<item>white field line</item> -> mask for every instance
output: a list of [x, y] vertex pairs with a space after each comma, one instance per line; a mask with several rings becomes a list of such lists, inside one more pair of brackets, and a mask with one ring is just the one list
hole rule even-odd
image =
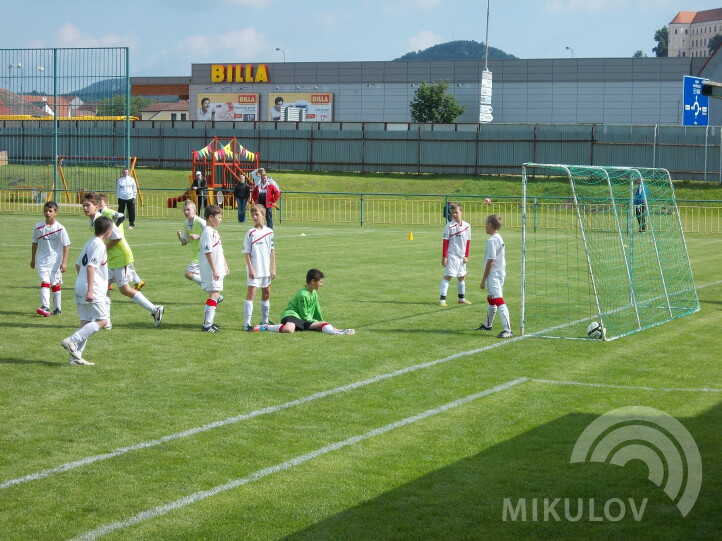
[[677, 392], [700, 393], [708, 392], [711, 393], [718, 393], [722, 392], [722, 388], [665, 388], [642, 386], [625, 385], [592, 383], [573, 381], [564, 381], [532, 378], [528, 378], [529, 382], [557, 385], [579, 386], [599, 388], [621, 389], [660, 392]]
[[[466, 356], [488, 351], [492, 349], [533, 337], [535, 335], [524, 335], [505, 340], [480, 348], [458, 353], [439, 359], [407, 367], [396, 371], [378, 375], [374, 377], [324, 391], [319, 392], [285, 403], [260, 409], [247, 413], [217, 421], [155, 439], [116, 449], [110, 452], [91, 456], [0, 483], [0, 491], [27, 482], [39, 480], [57, 474], [123, 455], [127, 453], [152, 447], [176, 440], [191, 436], [214, 429], [223, 427], [261, 416], [284, 410], [330, 396], [353, 390], [402, 375], [431, 367]], [[722, 281], [717, 281], [712, 283], [697, 286], [698, 289], [719, 285]]]
[[197, 492], [177, 500], [139, 513], [124, 520], [110, 523], [75, 537], [72, 541], [89, 541], [110, 533], [171, 512], [224, 492], [262, 479], [270, 475], [288, 470], [321, 456], [356, 444], [368, 439], [381, 435], [398, 428], [406, 426], [466, 404], [477, 399], [508, 389], [526, 381], [528, 378], [517, 378], [494, 387], [456, 400], [443, 405], [349, 438], [336, 442], [269, 467], [254, 472], [245, 477], [239, 478], [207, 490]]
[[97, 462], [110, 459], [130, 452], [152, 447], [175, 440], [191, 436], [214, 429], [223, 427], [261, 416], [277, 412], [314, 401], [319, 399], [353, 390], [399, 376], [435, 366], [458, 358], [488, 351], [495, 348], [527, 338], [529, 336], [512, 338], [479, 348], [458, 353], [439, 359], [411, 366], [392, 372], [381, 374], [374, 377], [331, 389], [319, 392], [281, 404], [267, 407], [172, 434], [163, 437], [116, 449], [107, 453], [95, 455], [6, 481], [0, 483], [0, 490], [24, 483], [41, 479]]

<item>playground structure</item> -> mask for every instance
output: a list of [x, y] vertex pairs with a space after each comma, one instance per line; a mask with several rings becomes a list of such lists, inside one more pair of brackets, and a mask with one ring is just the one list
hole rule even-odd
[[[58, 192], [64, 192], [66, 203], [82, 203], [84, 192], [93, 190], [81, 190], [77, 191], [77, 200], [73, 201], [71, 194], [75, 191], [70, 189], [68, 184], [63, 166], [66, 159], [71, 160], [75, 159], [80, 160], [84, 163], [92, 163], [95, 161], [100, 161], [108, 163], [123, 163], [124, 158], [90, 157], [57, 156], [57, 166], [58, 176], [62, 184], [62, 188], [58, 187]], [[140, 184], [138, 180], [136, 167], [137, 157], [130, 157], [129, 173], [134, 179], [136, 183], [138, 201], [141, 206], [143, 205], [143, 195], [140, 189]], [[51, 199], [52, 193], [48, 191], [47, 198], [47, 202]], [[118, 170], [122, 167], [118, 165]]]
[[235, 138], [223, 138], [215, 137], [204, 149], [192, 151], [192, 172], [189, 178], [189, 187], [181, 196], [167, 198], [167, 208], [176, 208], [178, 204], [190, 198], [197, 203], [197, 196], [191, 187], [195, 172], [200, 171], [206, 179], [208, 184], [208, 202], [218, 202], [218, 194], [221, 194], [223, 205], [233, 207], [235, 202], [232, 191], [234, 184], [244, 179], [253, 187], [254, 183], [249, 173], [259, 168], [259, 155], [244, 148]]

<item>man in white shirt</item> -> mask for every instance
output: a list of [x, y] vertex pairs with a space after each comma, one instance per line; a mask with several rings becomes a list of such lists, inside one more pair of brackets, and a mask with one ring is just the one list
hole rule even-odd
[[134, 229], [135, 219], [135, 200], [137, 196], [137, 186], [136, 181], [133, 177], [129, 175], [129, 169], [123, 168], [121, 177], [116, 181], [116, 193], [118, 201], [118, 212], [127, 216], [129, 224], [128, 229]]

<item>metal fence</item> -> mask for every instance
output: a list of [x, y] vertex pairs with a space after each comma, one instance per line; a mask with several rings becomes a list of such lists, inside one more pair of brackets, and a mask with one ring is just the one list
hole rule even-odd
[[[263, 166], [278, 170], [432, 173], [472, 175], [493, 174], [521, 174], [521, 163], [564, 163], [586, 165], [631, 166], [669, 169], [673, 179], [722, 182], [722, 129], [712, 126], [702, 127], [623, 125], [522, 124], [461, 124], [439, 125], [392, 123], [205, 122], [199, 121], [132, 121], [130, 127], [130, 156], [137, 156], [139, 165], [146, 167], [190, 169], [192, 151], [205, 147], [213, 137], [236, 137], [247, 149], [259, 153]], [[0, 151], [10, 148], [8, 158], [12, 164], [20, 146], [32, 144], [39, 149], [38, 159], [52, 164], [52, 125], [34, 120], [18, 121], [0, 120]], [[60, 154], [71, 154], [80, 139], [110, 156], [120, 152], [116, 139], [124, 129], [126, 122], [77, 122], [67, 126], [67, 132], [58, 134], [57, 148]], [[0, 171], [0, 187], [10, 187], [3, 183]], [[8, 144], [8, 137], [13, 137], [13, 145]]]
[[[441, 225], [446, 222], [442, 211], [451, 197], [438, 195], [302, 192], [284, 191], [280, 201], [276, 220], [282, 223], [338, 223], [366, 225], [382, 224], [399, 225]], [[503, 215], [506, 228], [521, 228], [521, 197], [501, 197], [488, 204], [479, 196], [456, 196], [452, 199], [463, 204], [465, 220], [474, 226], [483, 227], [486, 217], [493, 212]], [[678, 208], [685, 233], [722, 234], [722, 201], [692, 201], [678, 200]], [[143, 190], [142, 201], [136, 208], [137, 216], [142, 217], [182, 219], [182, 203], [179, 199], [179, 189], [171, 190]], [[41, 215], [43, 204], [51, 194], [25, 188], [0, 190], [0, 212], [9, 212]], [[555, 222], [548, 217], [575, 219], [571, 199], [555, 197], [543, 197], [534, 202], [530, 219], [540, 228], [550, 227]], [[83, 192], [57, 192], [57, 200], [63, 214], [82, 215], [81, 201]], [[222, 203], [227, 212], [235, 212], [235, 200], [228, 194], [224, 194]], [[109, 196], [111, 206], [118, 206], [112, 191]]]
[[128, 48], [104, 48], [0, 49], [0, 120], [0, 181], [0, 187], [7, 188], [27, 187], [46, 191], [54, 187], [104, 189], [118, 177], [121, 167], [129, 165], [130, 147], [130, 125], [128, 114], [130, 96]]

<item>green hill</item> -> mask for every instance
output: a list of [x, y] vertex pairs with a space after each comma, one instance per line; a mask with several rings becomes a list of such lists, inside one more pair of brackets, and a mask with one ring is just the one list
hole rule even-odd
[[[426, 60], [475, 60], [484, 59], [485, 49], [485, 45], [472, 40], [459, 40], [435, 45], [424, 50], [413, 52], [409, 52], [398, 58], [393, 61]], [[489, 60], [517, 59], [517, 57], [494, 47], [489, 47]]]

